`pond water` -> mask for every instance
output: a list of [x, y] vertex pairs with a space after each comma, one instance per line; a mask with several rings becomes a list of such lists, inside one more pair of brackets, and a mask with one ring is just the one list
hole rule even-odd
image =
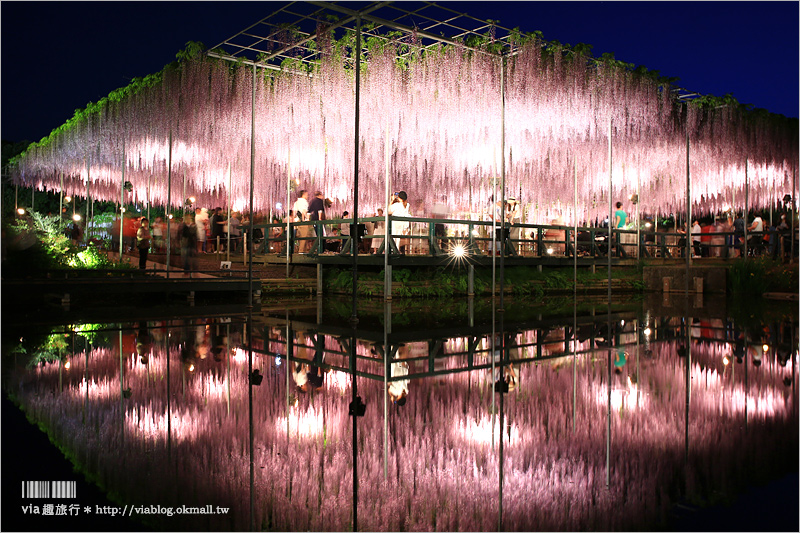
[[[798, 472], [797, 305], [749, 305], [659, 297], [608, 304], [589, 300], [534, 303], [507, 299], [501, 311], [496, 302], [363, 305], [354, 328], [347, 301], [306, 300], [269, 305], [256, 313], [211, 314], [194, 307], [192, 317], [132, 320], [19, 327], [19, 339], [4, 335], [4, 389], [62, 450], [127, 513], [147, 527], [157, 530], [384, 530], [674, 530], [679, 516], [708, 505], [730, 504], [749, 489]], [[776, 510], [797, 519], [797, 505]]]

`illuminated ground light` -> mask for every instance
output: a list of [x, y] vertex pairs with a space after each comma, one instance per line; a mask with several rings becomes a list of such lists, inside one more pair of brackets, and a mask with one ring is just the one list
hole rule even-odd
[[452, 244], [450, 247], [448, 254], [451, 257], [449, 262], [454, 263], [458, 263], [465, 262], [469, 260], [469, 251], [467, 245], [463, 242], [459, 241]]

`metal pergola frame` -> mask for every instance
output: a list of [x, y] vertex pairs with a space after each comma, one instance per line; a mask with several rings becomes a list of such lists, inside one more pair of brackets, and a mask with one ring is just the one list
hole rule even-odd
[[[322, 58], [322, 53], [313, 44], [323, 31], [356, 32], [359, 18], [375, 26], [360, 28], [363, 36], [395, 41], [424, 50], [443, 43], [461, 46], [479, 53], [490, 53], [482, 49], [466, 45], [464, 40], [471, 36], [485, 37], [488, 31], [497, 42], [509, 44], [512, 30], [490, 21], [485, 21], [434, 2], [359, 2], [344, 4], [320, 1], [290, 2], [268, 16], [253, 24], [210, 49], [209, 56], [281, 71], [281, 63], [288, 58], [310, 65]], [[402, 32], [403, 36], [399, 39], [392, 31]], [[292, 40], [287, 42], [286, 35], [292, 32]]]

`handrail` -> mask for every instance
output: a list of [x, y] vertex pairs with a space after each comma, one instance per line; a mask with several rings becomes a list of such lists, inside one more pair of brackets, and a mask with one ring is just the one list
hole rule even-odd
[[[472, 255], [486, 255], [489, 243], [494, 239], [491, 235], [492, 221], [389, 216], [389, 229], [382, 235], [364, 234], [361, 240], [385, 239], [377, 254], [383, 254], [386, 238], [402, 238], [408, 240], [418, 255], [445, 255], [452, 244], [462, 242]], [[507, 231], [518, 230], [519, 236], [508, 237], [506, 247], [510, 254], [526, 257], [571, 257], [577, 248], [578, 256], [605, 257], [607, 252], [608, 229], [601, 227], [577, 227], [579, 239], [575, 239], [573, 226], [542, 224], [517, 224], [505, 226]], [[612, 255], [619, 258], [657, 256], [666, 258], [682, 256], [685, 244], [680, 244], [687, 234], [677, 231], [660, 231], [640, 227], [638, 248], [634, 236], [638, 233], [635, 228], [612, 229]], [[292, 253], [297, 253], [297, 244], [306, 241], [314, 241], [312, 256], [326, 252], [325, 242], [335, 243], [330, 247], [343, 249], [342, 254], [350, 255], [350, 236], [325, 233], [322, 237], [318, 228], [336, 227], [346, 224], [353, 230], [354, 219], [290, 222]], [[689, 235], [702, 238], [701, 248], [709, 250], [722, 249], [720, 257], [729, 258], [729, 248], [742, 249], [742, 242], [732, 243], [736, 237], [743, 237], [734, 231], [715, 231]], [[264, 223], [253, 226], [263, 230], [264, 237], [259, 250], [267, 254], [267, 246], [286, 247], [285, 223]], [[749, 233], [747, 237], [757, 244], [768, 235], [786, 236], [788, 231], [766, 230], [759, 233]], [[409, 222], [410, 234], [399, 235], [390, 233], [395, 222]], [[293, 230], [304, 226], [314, 227], [315, 231], [308, 237], [297, 237]], [[359, 217], [359, 224], [384, 222], [384, 217]], [[436, 233], [436, 225], [441, 225], [446, 230], [444, 235]], [[249, 233], [249, 228], [243, 228], [244, 233]]]

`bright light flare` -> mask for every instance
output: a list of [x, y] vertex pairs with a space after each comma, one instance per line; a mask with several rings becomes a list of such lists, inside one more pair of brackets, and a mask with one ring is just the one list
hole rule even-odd
[[453, 247], [451, 254], [456, 258], [463, 258], [466, 254], [467, 253], [466, 249], [463, 244], [458, 244]]
[[72, 199], [71, 196], [65, 196], [64, 199], [65, 203], [70, 203]]
[[72, 219], [77, 222], [81, 220], [81, 215], [76, 213], [76, 214], [73, 215]]
[[20, 215], [24, 215], [25, 213], [25, 209], [21, 208], [19, 208], [18, 207], [17, 212]]

